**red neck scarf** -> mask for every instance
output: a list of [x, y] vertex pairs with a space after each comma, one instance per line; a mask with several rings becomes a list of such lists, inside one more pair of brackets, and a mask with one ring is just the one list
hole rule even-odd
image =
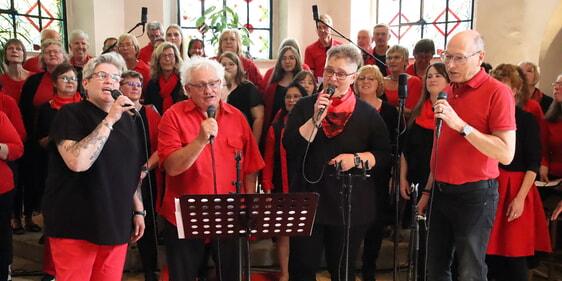
[[348, 89], [347, 93], [340, 98], [332, 97], [332, 104], [328, 107], [327, 112], [326, 118], [322, 122], [322, 128], [325, 134], [328, 138], [332, 138], [340, 134], [349, 120], [352, 115], [355, 108], [356, 102], [356, 98], [351, 89]]
[[424, 128], [434, 130], [435, 128], [435, 122], [434, 117], [433, 106], [430, 99], [427, 99], [423, 106], [419, 116], [416, 118], [415, 123]]
[[167, 82], [165, 78], [162, 74], [159, 79], [160, 93], [163, 99], [162, 108], [162, 114], [170, 107], [173, 105], [173, 100], [171, 94], [174, 89], [175, 88], [178, 81], [178, 77], [175, 72], [172, 72]]
[[56, 94], [50, 102], [50, 106], [54, 109], [59, 110], [63, 105], [76, 102], [80, 102], [82, 99], [79, 92], [76, 92], [74, 96], [69, 98], [62, 97]]

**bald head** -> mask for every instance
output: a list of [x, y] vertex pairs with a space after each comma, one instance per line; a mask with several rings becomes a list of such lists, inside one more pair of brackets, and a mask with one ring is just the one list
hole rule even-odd
[[467, 30], [458, 33], [452, 37], [447, 46], [445, 53], [445, 64], [447, 68], [447, 71], [452, 82], [463, 83], [468, 81], [480, 71], [480, 66], [483, 61], [485, 53], [484, 50], [484, 42], [481, 34], [473, 30]]
[[45, 40], [51, 39], [55, 40], [60, 41], [62, 40], [60, 34], [56, 31], [52, 29], [45, 29], [41, 31], [41, 40], [42, 44]]
[[366, 50], [370, 50], [371, 48], [371, 36], [369, 31], [365, 29], [363, 29], [359, 31], [357, 35], [357, 45]]

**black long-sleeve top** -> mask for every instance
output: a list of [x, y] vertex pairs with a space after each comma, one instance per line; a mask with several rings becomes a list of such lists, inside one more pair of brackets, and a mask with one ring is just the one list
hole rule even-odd
[[[310, 145], [305, 160], [304, 158], [308, 141], [299, 134], [299, 128], [313, 116], [315, 103], [317, 95], [301, 98], [291, 111], [287, 121], [283, 142], [287, 152], [289, 174], [295, 175], [289, 179], [291, 192], [315, 192], [320, 194], [319, 203], [316, 216], [316, 223], [332, 225], [343, 225], [342, 206], [342, 180], [335, 177], [336, 169], [326, 164], [333, 158], [342, 153], [370, 152], [375, 156], [376, 164], [374, 168], [367, 173], [372, 177], [365, 179], [354, 176], [352, 186], [352, 198], [351, 225], [369, 224], [375, 217], [376, 203], [375, 187], [388, 186], [384, 182], [385, 175], [389, 174], [391, 159], [391, 147], [388, 132], [384, 122], [376, 109], [364, 101], [358, 99], [353, 113], [342, 132], [333, 138], [328, 138], [320, 128], [314, 140]], [[307, 182], [303, 176], [302, 168], [304, 162], [304, 172], [307, 178], [313, 181], [320, 178], [319, 182], [314, 184]], [[360, 170], [353, 168], [349, 172], [360, 175]]]
[[516, 112], [515, 112], [517, 128], [516, 135], [516, 148], [513, 161], [508, 165], [498, 165], [503, 169], [509, 171], [518, 172], [516, 171], [522, 172], [531, 171], [538, 172], [541, 159], [541, 143], [538, 123], [534, 115], [516, 106]]

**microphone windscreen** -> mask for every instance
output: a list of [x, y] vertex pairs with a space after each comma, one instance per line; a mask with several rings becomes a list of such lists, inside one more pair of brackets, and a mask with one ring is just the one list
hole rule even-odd
[[215, 106], [211, 105], [209, 105], [207, 109], [207, 112], [208, 118], [215, 118], [216, 114], [216, 110]]
[[141, 23], [143, 23], [143, 24], [147, 23], [147, 7], [142, 7], [141, 14]]
[[318, 21], [319, 19], [318, 13], [318, 9], [317, 5], [313, 5], [312, 7], [313, 13], [313, 19], [314, 21]]
[[122, 92], [116, 89], [115, 89], [111, 91], [111, 96], [114, 98], [112, 99], [117, 99], [119, 96], [123, 95]]
[[334, 85], [328, 85], [327, 90], [326, 88], [326, 93], [329, 94], [329, 98], [331, 98], [335, 92], [336, 86]]
[[437, 99], [440, 100], [446, 100], [447, 98], [447, 93], [442, 91], [438, 93]]

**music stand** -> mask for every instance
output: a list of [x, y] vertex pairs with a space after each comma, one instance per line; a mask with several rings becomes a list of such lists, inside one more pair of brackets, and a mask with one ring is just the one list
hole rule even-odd
[[[181, 214], [181, 227], [178, 219], [178, 233], [182, 230], [186, 238], [231, 238], [236, 237], [245, 238], [246, 248], [249, 248], [248, 237], [304, 236], [311, 236], [319, 195], [315, 193], [289, 193], [287, 194], [236, 194], [182, 195], [179, 199], [179, 206]], [[250, 255], [249, 250], [246, 257], [245, 280], [249, 280], [250, 274]], [[239, 280], [243, 280], [242, 267], [242, 257], [239, 262], [240, 276]], [[240, 244], [239, 253], [242, 253], [242, 245]]]

